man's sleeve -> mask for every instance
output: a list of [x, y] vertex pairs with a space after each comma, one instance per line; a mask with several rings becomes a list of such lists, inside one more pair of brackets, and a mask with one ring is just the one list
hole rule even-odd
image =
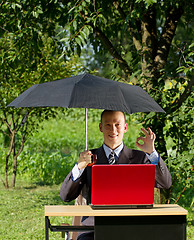
[[60, 196], [63, 201], [68, 202], [69, 202], [77, 198], [80, 193], [83, 186], [85, 183], [86, 173], [84, 170], [80, 177], [73, 181], [73, 175], [72, 170], [66, 177], [63, 183], [62, 184], [60, 191]]
[[72, 179], [74, 182], [78, 180], [76, 179], [79, 179], [82, 174], [84, 170], [84, 167], [83, 169], [79, 169], [77, 164], [76, 163], [72, 170]]
[[158, 163], [155, 168], [155, 187], [160, 188], [169, 189], [172, 184], [171, 175], [166, 165], [161, 157], [159, 155], [159, 159]]
[[146, 153], [147, 156], [151, 163], [155, 165], [159, 165], [158, 164], [160, 157], [156, 150], [150, 154], [148, 154]]

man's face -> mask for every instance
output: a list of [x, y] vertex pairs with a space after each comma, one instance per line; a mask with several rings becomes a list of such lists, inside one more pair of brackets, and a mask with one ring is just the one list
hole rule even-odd
[[109, 147], [112, 149], [114, 149], [118, 147], [122, 142], [124, 133], [127, 131], [127, 125], [125, 122], [124, 114], [122, 112], [116, 111], [112, 111], [114, 112], [105, 112], [102, 118], [102, 122], [99, 125], [100, 131], [103, 133], [104, 137], [104, 143]]

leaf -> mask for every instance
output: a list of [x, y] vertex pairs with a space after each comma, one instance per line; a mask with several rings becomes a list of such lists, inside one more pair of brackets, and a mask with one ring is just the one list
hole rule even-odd
[[77, 30], [77, 22], [74, 18], [73, 24], [74, 30]]
[[80, 32], [80, 36], [83, 37], [81, 38], [85, 40], [87, 37], [86, 33], [84, 31], [84, 30]]
[[83, 44], [81, 44], [82, 42], [80, 38], [80, 36], [79, 36], [75, 38], [76, 43], [80, 46]]
[[65, 43], [69, 41], [69, 38], [65, 37], [67, 38], [64, 38], [60, 39], [60, 42], [65, 42]]

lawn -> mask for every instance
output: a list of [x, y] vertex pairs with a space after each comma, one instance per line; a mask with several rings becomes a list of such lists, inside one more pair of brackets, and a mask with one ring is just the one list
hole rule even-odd
[[[40, 240], [45, 238], [44, 206], [45, 205], [59, 205], [64, 204], [59, 196], [60, 185], [42, 186], [34, 184], [29, 181], [19, 180], [18, 178], [16, 188], [7, 190], [6, 191], [1, 183], [0, 188], [0, 195], [1, 199], [0, 206], [0, 240]], [[189, 213], [187, 219], [188, 223], [187, 230], [187, 240], [194, 240], [194, 229], [192, 221], [193, 217], [193, 214], [190, 208]], [[51, 222], [58, 225], [61, 223], [71, 223], [72, 219], [69, 217], [52, 217]], [[57, 232], [54, 232], [49, 234], [51, 240], [57, 239], [61, 239], [61, 233]]]
[[[15, 189], [5, 190], [2, 184], [0, 186], [0, 199], [1, 197], [0, 206], [0, 240], [38, 240], [46, 238], [45, 237], [44, 206], [45, 205], [59, 205], [63, 204], [62, 200], [60, 199], [59, 194], [60, 186], [55, 185], [51, 186], [37, 186], [26, 181], [18, 181]], [[56, 218], [52, 217], [52, 223], [58, 224], [66, 222], [71, 223], [71, 217], [60, 217]], [[50, 239], [62, 239], [60, 232], [50, 234]]]

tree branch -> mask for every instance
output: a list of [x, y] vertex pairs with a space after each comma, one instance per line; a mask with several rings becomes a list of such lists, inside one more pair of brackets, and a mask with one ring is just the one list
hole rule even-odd
[[[131, 23], [128, 19], [128, 22], [129, 32], [132, 34], [133, 42], [138, 52], [139, 51], [142, 49], [142, 45], [140, 41], [137, 37], [134, 31], [134, 29], [135, 28], [131, 27]], [[117, 9], [120, 14], [120, 15], [122, 18], [122, 19], [126, 20], [127, 16], [120, 5], [121, 4], [117, 1], [114, 1], [113, 4], [116, 9]], [[141, 28], [140, 25], [141, 25], [136, 19], [136, 26], [138, 30], [138, 32], [141, 32]], [[130, 10], [130, 12], [133, 8], [133, 5]]]
[[144, 14], [141, 25], [142, 31], [141, 29], [142, 35], [142, 48], [141, 61], [142, 73], [149, 78], [153, 77], [152, 76], [152, 67], [156, 53], [157, 45], [156, 17], [156, 12], [155, 5], [150, 6], [148, 9]]
[[10, 123], [9, 125], [8, 121], [5, 111], [4, 113], [5, 119], [4, 120], [5, 124], [6, 124], [10, 134], [14, 133], [13, 132], [11, 128], [12, 120], [13, 120], [11, 117]]
[[151, 7], [150, 6], [146, 12], [145, 12], [142, 23], [142, 37], [143, 53], [144, 55], [144, 50], [147, 52], [149, 52], [149, 59], [150, 57], [153, 61], [154, 59], [156, 54], [157, 44], [157, 39], [156, 20], [156, 12], [155, 5], [154, 3]]
[[175, 34], [176, 29], [178, 22], [180, 19], [184, 11], [184, 1], [180, 1], [180, 4], [178, 8], [170, 6], [166, 15], [167, 16], [166, 19], [158, 46], [157, 55], [156, 53], [155, 62], [157, 70], [164, 68], [165, 65], [167, 60], [171, 44], [172, 41]]
[[129, 76], [132, 74], [132, 70], [130, 68], [127, 63], [117, 51], [110, 41], [106, 36], [99, 28], [95, 26], [91, 23], [90, 24], [90, 25], [93, 29], [95, 34], [96, 34], [97, 38], [98, 36], [99, 38], [108, 50], [113, 57], [118, 63], [121, 69]]
[[20, 147], [16, 155], [15, 156], [17, 159], [18, 157], [21, 153], [23, 149], [25, 141], [25, 137], [22, 136], [21, 138], [21, 142]]
[[[189, 176], [186, 181], [185, 187], [184, 188], [180, 194], [177, 199], [174, 203], [174, 204], [178, 204], [177, 203], [185, 191], [187, 187], [189, 178]], [[191, 171], [192, 173], [192, 168]]]

